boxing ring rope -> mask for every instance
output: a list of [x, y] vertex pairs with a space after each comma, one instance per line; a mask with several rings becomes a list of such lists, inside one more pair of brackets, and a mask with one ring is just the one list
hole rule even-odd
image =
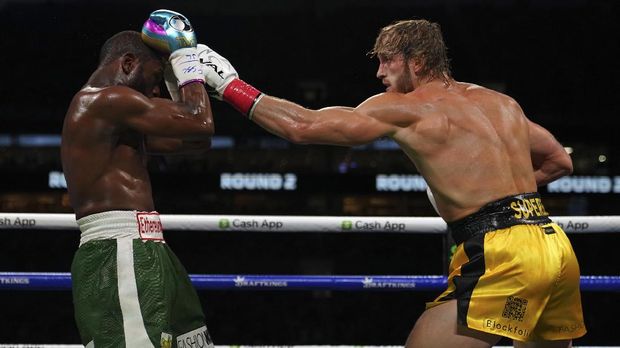
[[[448, 277], [435, 275], [399, 276], [372, 275], [350, 276], [263, 275], [207, 275], [193, 274], [189, 276], [193, 284], [197, 289], [208, 290], [323, 290], [346, 291], [401, 291], [405, 290], [414, 291], [439, 291], [445, 289]], [[0, 290], [71, 290], [71, 277], [69, 273], [6, 272], [0, 272]], [[620, 276], [581, 276], [581, 291], [620, 291]]]
[[[205, 231], [211, 232], [218, 231], [281, 232], [392, 232], [446, 234], [447, 230], [445, 222], [440, 217], [406, 217], [310, 216], [244, 215], [160, 215], [164, 230]], [[5, 213], [0, 213], [0, 229], [11, 229], [78, 230], [74, 214]], [[550, 218], [559, 225], [568, 233], [613, 233], [620, 232], [620, 216], [556, 216]]]
[[[448, 237], [447, 225], [440, 217], [392, 217], [320, 216], [194, 215], [160, 215], [164, 230], [211, 232], [241, 231], [246, 232], [311, 232], [331, 233], [386, 232], [424, 234], [435, 234]], [[223, 275], [193, 274], [189, 277], [196, 288], [206, 290], [323, 290], [346, 291], [439, 291], [445, 288], [448, 278], [443, 275], [243, 275]], [[0, 213], [0, 230], [78, 230], [74, 214], [4, 213]], [[71, 290], [71, 273], [9, 272], [0, 272], [0, 290]], [[568, 233], [620, 233], [620, 216], [557, 216], [550, 218]], [[581, 290], [586, 291], [620, 291], [620, 275], [589, 275], [581, 277]], [[76, 348], [82, 345], [24, 344], [0, 344], [0, 348], [11, 347]], [[282, 348], [394, 348], [397, 346], [305, 346], [282, 346]], [[265, 346], [238, 346], [216, 345], [215, 348], [262, 348]]]
[[[315, 216], [199, 215], [161, 215], [161, 220], [165, 230], [203, 231], [289, 232], [380, 232], [419, 233], [447, 235], [447, 228], [444, 221], [437, 217], [399, 217]], [[307, 275], [201, 275], [195, 274], [189, 276], [197, 289], [216, 290], [328, 290], [359, 291], [378, 290], [439, 291], [446, 287], [447, 280], [445, 275], [392, 275], [388, 276], [362, 275], [315, 276]], [[23, 290], [68, 290], [72, 287], [70, 273], [44, 273], [0, 272], [0, 289]], [[0, 213], [0, 229], [6, 229], [77, 230], [75, 216], [71, 214]], [[612, 233], [620, 231], [620, 216], [558, 216], [551, 219], [557, 223], [568, 233]], [[581, 286], [583, 291], [620, 291], [620, 275], [590, 275], [581, 277]]]

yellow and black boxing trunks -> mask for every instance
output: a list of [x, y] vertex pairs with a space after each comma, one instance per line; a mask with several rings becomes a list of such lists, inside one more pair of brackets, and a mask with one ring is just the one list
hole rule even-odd
[[578, 263], [570, 242], [562, 229], [550, 220], [538, 193], [526, 193], [508, 197], [486, 204], [479, 211], [464, 218], [447, 224], [458, 246], [451, 261], [448, 280], [448, 288], [433, 302], [427, 304], [427, 309], [450, 300], [457, 300], [457, 323], [469, 328], [522, 341], [555, 340], [570, 339], [583, 336], [586, 332], [583, 320], [579, 286], [580, 276]]

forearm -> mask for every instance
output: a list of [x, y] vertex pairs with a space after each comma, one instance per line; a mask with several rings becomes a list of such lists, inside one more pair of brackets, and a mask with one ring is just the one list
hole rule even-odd
[[563, 176], [568, 175], [565, 173], [557, 171], [551, 172], [545, 171], [544, 169], [540, 169], [534, 172], [537, 186], [543, 186], [548, 184]]
[[302, 142], [302, 135], [307, 135], [312, 123], [312, 111], [304, 108], [297, 104], [281, 99], [269, 96], [263, 96], [260, 101], [256, 106], [252, 114], [252, 120], [266, 130], [278, 136], [293, 142]]
[[303, 144], [318, 144], [348, 146], [354, 146], [367, 143], [380, 137], [392, 135], [394, 130], [391, 125], [380, 122], [373, 118], [357, 112], [355, 108], [343, 107], [328, 107], [317, 110], [307, 109], [297, 104], [281, 99], [265, 96], [257, 105], [254, 111], [252, 120], [267, 130], [292, 142]]
[[530, 144], [530, 151], [533, 169], [536, 180], [537, 186], [545, 185], [563, 176], [571, 174], [573, 169], [572, 160], [570, 156], [550, 132], [541, 126], [533, 122], [528, 120]]
[[[205, 80], [202, 63], [199, 57], [194, 29], [186, 18], [182, 14], [172, 11], [163, 9], [152, 12], [142, 28], [142, 39], [148, 46], [165, 54], [169, 54], [168, 62], [163, 72], [164, 81], [173, 102], [161, 103], [156, 101], [154, 107], [149, 108], [149, 112], [159, 117], [159, 120], [153, 118], [149, 120], [150, 125], [142, 125], [145, 130], [156, 128], [156, 132], [150, 133], [165, 137], [178, 138], [175, 144], [174, 140], [163, 144], [160, 148], [167, 149], [181, 148], [184, 141], [199, 142], [209, 141], [214, 132], [214, 127], [210, 102], [204, 86]], [[167, 107], [158, 108], [158, 103]]]
[[534, 173], [537, 185], [537, 186], [541, 186], [546, 185], [564, 176], [568, 175], [572, 173], [572, 162], [570, 159], [570, 157], [558, 155], [559, 156], [553, 156], [543, 161], [537, 166], [534, 167]]
[[189, 113], [193, 115], [202, 121], [210, 134], [214, 134], [214, 125], [210, 101], [207, 93], [201, 82], [196, 82], [185, 85], [180, 90], [180, 102], [184, 104], [188, 109]]

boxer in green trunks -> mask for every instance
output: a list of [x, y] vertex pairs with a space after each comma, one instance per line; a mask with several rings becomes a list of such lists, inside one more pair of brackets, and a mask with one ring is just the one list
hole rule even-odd
[[[178, 46], [170, 45], [168, 53], [158, 52], [146, 45], [139, 32], [123, 31], [109, 38], [101, 49], [99, 66], [71, 102], [63, 126], [61, 154], [70, 200], [82, 233], [80, 246], [75, 255], [72, 267], [73, 293], [76, 321], [83, 343], [88, 347], [212, 347], [201, 304], [185, 270], [165, 242], [161, 223], [154, 207], [150, 181], [146, 166], [148, 153], [194, 152], [207, 150], [214, 130], [210, 102], [204, 87], [204, 78], [195, 59], [195, 35], [186, 18], [172, 11], [155, 11], [145, 25]], [[158, 98], [159, 87], [166, 68], [170, 69], [165, 82], [175, 100]], [[166, 32], [164, 26], [174, 21], [177, 29]], [[163, 18], [169, 22], [155, 22]]]

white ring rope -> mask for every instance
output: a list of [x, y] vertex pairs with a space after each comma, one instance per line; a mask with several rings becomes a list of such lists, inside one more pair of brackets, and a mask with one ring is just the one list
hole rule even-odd
[[[445, 222], [441, 218], [435, 217], [383, 217], [323, 216], [269, 216], [247, 215], [171, 215], [163, 214], [161, 219], [165, 229], [170, 230], [203, 231], [238, 231], [271, 232], [386, 232], [445, 234], [447, 230]], [[77, 230], [77, 226], [74, 214], [9, 213], [0, 213], [0, 229]], [[562, 226], [567, 233], [607, 233], [620, 232], [620, 216], [556, 216], [550, 218]], [[0, 344], [0, 348], [8, 347], [23, 348], [29, 347], [54, 348], [69, 348], [82, 347], [81, 345], [15, 344]], [[279, 346], [285, 348], [390, 348], [394, 346], [330, 346]], [[262, 348], [265, 346], [214, 346], [218, 348]]]
[[[446, 234], [446, 224], [440, 217], [371, 217], [349, 216], [301, 216], [253, 215], [182, 215], [162, 214], [161, 218], [162, 224], [166, 230], [202, 231], [239, 231], [262, 232], [387, 232]], [[0, 229], [72, 230], [77, 228], [74, 214], [22, 213], [0, 213]], [[611, 233], [620, 232], [620, 216], [554, 216], [550, 218], [556, 222], [568, 233]]]

